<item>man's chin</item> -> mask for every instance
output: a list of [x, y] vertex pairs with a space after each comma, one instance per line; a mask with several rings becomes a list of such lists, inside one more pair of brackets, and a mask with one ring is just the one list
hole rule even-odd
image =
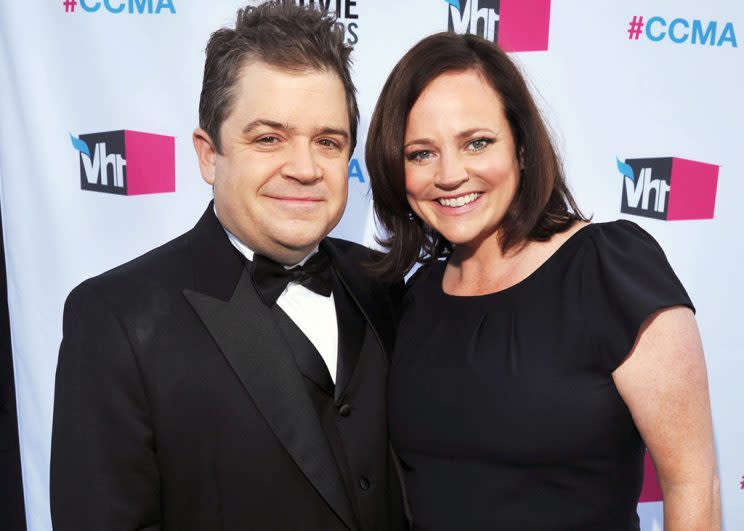
[[282, 247], [293, 253], [306, 254], [310, 252], [319, 245], [320, 242], [326, 235], [305, 239], [294, 239], [287, 241], [286, 240], [281, 242]]
[[273, 242], [272, 248], [273, 259], [287, 265], [298, 263], [303, 259], [318, 246], [321, 240], [325, 237], [325, 233], [317, 233], [310, 235], [299, 235], [295, 234], [290, 237], [283, 237], [275, 238]]

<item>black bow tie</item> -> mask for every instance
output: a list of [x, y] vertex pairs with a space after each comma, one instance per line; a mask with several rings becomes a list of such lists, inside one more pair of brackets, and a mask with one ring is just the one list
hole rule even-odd
[[318, 251], [303, 265], [288, 269], [275, 261], [256, 253], [253, 260], [254, 264], [252, 275], [254, 285], [265, 304], [270, 307], [274, 304], [290, 282], [295, 282], [300, 284], [314, 292], [324, 296], [330, 296], [332, 289], [330, 262], [326, 253]]

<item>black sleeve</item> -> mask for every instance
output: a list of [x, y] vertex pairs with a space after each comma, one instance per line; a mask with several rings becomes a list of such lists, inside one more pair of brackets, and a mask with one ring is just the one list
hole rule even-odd
[[120, 323], [101, 298], [87, 282], [71, 292], [65, 304], [63, 326], [63, 337], [57, 366], [50, 468], [50, 498], [53, 527], [56, 531], [144, 530], [155, 531], [160, 529], [160, 491], [153, 430], [142, 378], [127, 336]]
[[644, 321], [658, 310], [674, 306], [686, 306], [694, 311], [694, 307], [687, 293], [672, 269], [662, 249], [652, 236], [634, 223], [622, 220], [612, 223], [601, 224], [591, 235], [593, 242], [588, 248], [582, 273], [582, 287], [583, 313], [591, 328], [597, 335], [601, 353], [601, 361], [606, 370], [613, 371], [623, 362], [632, 349]]

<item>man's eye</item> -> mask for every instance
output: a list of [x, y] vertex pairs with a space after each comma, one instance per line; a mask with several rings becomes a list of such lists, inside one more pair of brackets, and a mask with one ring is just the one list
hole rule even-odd
[[278, 138], [274, 136], [263, 136], [265, 137], [261, 137], [256, 141], [262, 144], [274, 144], [279, 142]]
[[332, 139], [324, 138], [317, 141], [319, 142], [317, 143], [324, 147], [331, 148], [339, 148], [340, 144], [336, 141]]

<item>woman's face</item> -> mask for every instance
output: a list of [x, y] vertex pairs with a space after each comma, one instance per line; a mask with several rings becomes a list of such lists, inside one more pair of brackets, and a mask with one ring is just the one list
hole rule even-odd
[[408, 116], [404, 143], [405, 181], [408, 202], [415, 213], [452, 243], [459, 246], [476, 247], [496, 232], [518, 188], [520, 170], [512, 133], [504, 114], [500, 97], [477, 71], [469, 70], [442, 74], [429, 83], [415, 103]]

